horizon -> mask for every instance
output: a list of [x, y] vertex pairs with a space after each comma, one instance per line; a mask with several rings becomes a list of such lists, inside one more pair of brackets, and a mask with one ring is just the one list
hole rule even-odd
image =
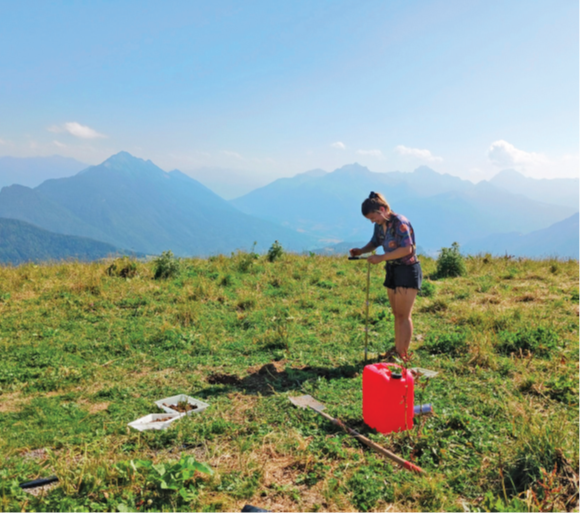
[[476, 184], [508, 168], [531, 178], [578, 178], [578, 7], [577, 3], [480, 1], [434, 0], [419, 2], [340, 1], [275, 5], [262, 1], [249, 5], [224, 0], [206, 6], [180, 2], [164, 5], [127, 0], [113, 5], [103, 1], [72, 6], [64, 2], [6, 2], [1, 6], [1, 40], [14, 51], [0, 60], [0, 91], [4, 115], [0, 121], [0, 156], [33, 157], [59, 154], [93, 166], [123, 149], [166, 170], [178, 169], [187, 174], [206, 167], [232, 170], [264, 184], [313, 169], [334, 170], [355, 161], [377, 173], [411, 172], [422, 165]]
[[[279, 179], [288, 178], [293, 178], [300, 175], [314, 171], [320, 170], [328, 174], [348, 166], [357, 166], [365, 168], [371, 173], [386, 174], [392, 173], [413, 174], [421, 168], [426, 168], [439, 175], [447, 175], [464, 180], [476, 185], [482, 182], [489, 181], [498, 175], [508, 172], [514, 172], [526, 178], [530, 178], [534, 180], [571, 179], [580, 179], [580, 177], [556, 177], [540, 178], [528, 177], [523, 173], [513, 168], [507, 168], [498, 170], [490, 177], [477, 180], [467, 177], [463, 177], [435, 169], [434, 167], [422, 164], [413, 169], [407, 171], [399, 170], [375, 171], [368, 166], [355, 161], [343, 164], [332, 170], [328, 170], [321, 168], [315, 168], [297, 172], [291, 175], [287, 175], [274, 178], [270, 181], [256, 186], [258, 188], [265, 186]], [[160, 166], [152, 160], [134, 155], [124, 149], [94, 164], [83, 162], [71, 157], [55, 154], [43, 156], [20, 157], [8, 155], [1, 155], [0, 160], [4, 158], [19, 159], [35, 159], [52, 158], [71, 159], [87, 167], [70, 176], [73, 176], [88, 169], [88, 168], [98, 166], [115, 156], [124, 153], [145, 162], [149, 161], [166, 173], [170, 173], [176, 171], [183, 173], [203, 183], [199, 177], [193, 176], [194, 172], [205, 169], [228, 172], [233, 171], [242, 174], [248, 170], [216, 167], [202, 167], [197, 169], [186, 171], [177, 168], [171, 169], [166, 169]], [[47, 176], [45, 180], [54, 179], [53, 177]], [[68, 178], [64, 176], [55, 179], [64, 178]]]

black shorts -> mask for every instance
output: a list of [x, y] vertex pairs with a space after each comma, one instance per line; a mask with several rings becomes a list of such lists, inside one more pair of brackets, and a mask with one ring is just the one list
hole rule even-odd
[[384, 286], [391, 289], [395, 289], [399, 287], [415, 289], [420, 290], [422, 282], [422, 271], [420, 263], [418, 262], [411, 265], [395, 264], [387, 263], [386, 269], [387, 271]]

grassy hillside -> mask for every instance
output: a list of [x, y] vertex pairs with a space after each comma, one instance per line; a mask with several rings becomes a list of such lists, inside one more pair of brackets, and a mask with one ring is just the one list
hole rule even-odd
[[[136, 277], [124, 278], [106, 273], [107, 265], [73, 263], [0, 269], [0, 510], [74, 511], [173, 510], [239, 511], [246, 502], [274, 511], [365, 511], [563, 510], [577, 508], [578, 434], [578, 262], [469, 258], [466, 277], [431, 281], [430, 296], [417, 298], [412, 365], [440, 371], [437, 378], [418, 380], [416, 403], [433, 403], [437, 416], [422, 420], [411, 432], [384, 436], [365, 427], [361, 416], [366, 264], [340, 258], [286, 255], [274, 262], [243, 253], [228, 257], [184, 261], [179, 277], [154, 281], [154, 263], [136, 263]], [[296, 410], [286, 397], [311, 393], [334, 415], [385, 447], [425, 468], [426, 477], [400, 470], [312, 412]], [[210, 409], [174, 423], [167, 431], [139, 433], [126, 427], [128, 422], [157, 411], [153, 401], [182, 392], [208, 402]], [[392, 321], [379, 267], [373, 267], [371, 295], [371, 356], [393, 344]], [[59, 485], [39, 497], [20, 491], [18, 482], [57, 474]], [[435, 271], [435, 262], [425, 257], [423, 263], [427, 276]], [[194, 461], [208, 464], [215, 473], [207, 475]]]
[[21, 264], [25, 262], [73, 259], [84, 261], [96, 260], [120, 254], [120, 250], [109, 244], [82, 237], [70, 236], [53, 233], [19, 220], [0, 218], [0, 263]]

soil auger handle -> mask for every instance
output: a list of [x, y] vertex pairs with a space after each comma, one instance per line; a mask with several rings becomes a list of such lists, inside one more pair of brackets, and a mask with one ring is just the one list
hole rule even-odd
[[348, 433], [362, 442], [375, 451], [392, 460], [407, 470], [420, 474], [425, 474], [424, 470], [420, 467], [398, 456], [382, 447], [356, 431], [347, 426], [340, 420], [312, 407], [311, 408], [334, 424], [344, 429]]
[[365, 317], [365, 339], [364, 360], [366, 364], [368, 357], [368, 335], [369, 331], [368, 327], [369, 305], [370, 276], [370, 262], [368, 261], [368, 257], [360, 256], [349, 256], [348, 260], [367, 260], [367, 269], [366, 292]]

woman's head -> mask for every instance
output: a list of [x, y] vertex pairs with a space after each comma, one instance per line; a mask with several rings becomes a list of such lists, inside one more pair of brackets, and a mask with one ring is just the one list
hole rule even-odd
[[377, 213], [381, 213], [387, 216], [392, 212], [390, 206], [382, 194], [373, 192], [371, 192], [368, 198], [363, 201], [361, 208], [363, 216], [368, 218], [370, 214]]

